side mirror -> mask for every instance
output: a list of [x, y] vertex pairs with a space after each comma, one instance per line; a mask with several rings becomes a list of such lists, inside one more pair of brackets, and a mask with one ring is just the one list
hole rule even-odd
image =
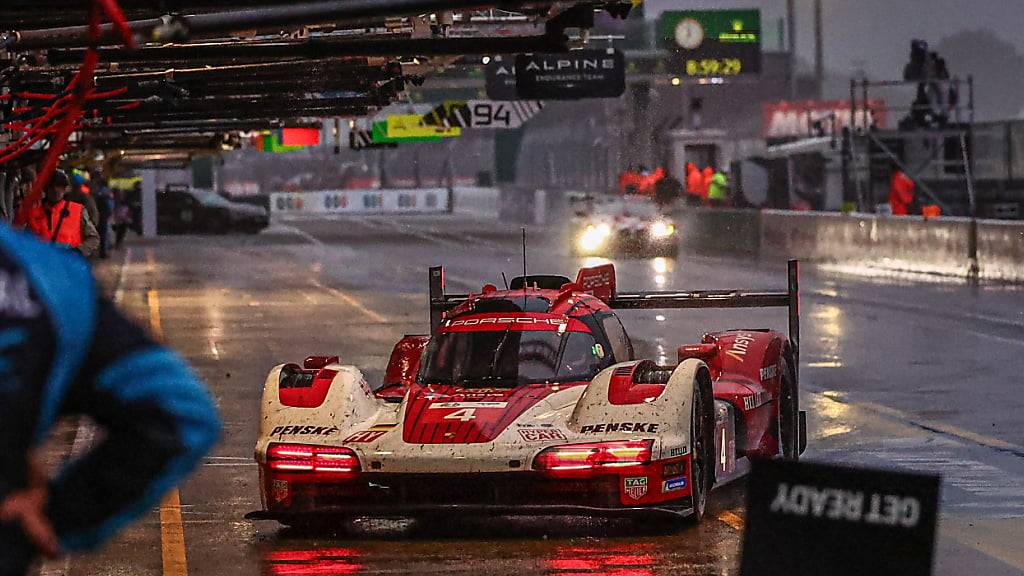
[[677, 351], [678, 359], [680, 363], [687, 359], [694, 358], [702, 360], [708, 365], [712, 378], [715, 379], [721, 375], [722, 369], [718, 345], [714, 343], [701, 343], [703, 344], [686, 345], [679, 347]]
[[383, 387], [397, 385], [408, 386], [415, 382], [419, 369], [421, 356], [431, 337], [423, 335], [407, 335], [396, 344], [390, 357], [383, 383]]
[[682, 362], [687, 359], [694, 358], [702, 360], [708, 363], [717, 357], [719, 349], [717, 344], [711, 344], [705, 343], [701, 344], [679, 346], [677, 352], [678, 362]]
[[306, 358], [303, 363], [303, 368], [307, 370], [319, 370], [330, 364], [339, 362], [339, 356], [333, 356], [313, 355]]

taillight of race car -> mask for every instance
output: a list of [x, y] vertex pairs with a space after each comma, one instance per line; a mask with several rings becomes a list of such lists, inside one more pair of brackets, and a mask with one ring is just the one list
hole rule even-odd
[[333, 478], [340, 479], [352, 478], [357, 477], [361, 469], [357, 455], [350, 449], [346, 448], [284, 443], [271, 443], [267, 450], [267, 467], [272, 471], [286, 473], [308, 473], [329, 475]]
[[563, 445], [544, 449], [534, 460], [533, 469], [553, 478], [584, 478], [607, 474], [630, 473], [632, 469], [650, 464], [651, 460], [653, 439]]

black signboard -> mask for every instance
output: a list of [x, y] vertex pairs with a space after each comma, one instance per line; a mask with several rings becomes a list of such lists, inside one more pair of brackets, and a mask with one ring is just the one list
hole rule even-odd
[[520, 98], [544, 100], [571, 100], [587, 98], [615, 98], [622, 95], [625, 89], [625, 62], [622, 52], [615, 50], [579, 50], [563, 53], [519, 55], [516, 59], [515, 66], [517, 93]]
[[926, 576], [931, 574], [938, 505], [940, 480], [937, 476], [852, 468], [781, 460], [756, 461], [748, 480], [746, 525], [741, 572], [742, 576], [799, 576], [803, 575], [856, 576], [873, 575]]
[[486, 92], [489, 99], [499, 101], [509, 101], [519, 99], [516, 88], [515, 62], [513, 58], [494, 57], [485, 67]]

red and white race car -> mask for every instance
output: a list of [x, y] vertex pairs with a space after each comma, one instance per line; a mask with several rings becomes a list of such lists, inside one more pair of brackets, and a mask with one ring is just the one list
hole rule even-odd
[[[618, 293], [612, 264], [582, 269], [575, 282], [560, 276], [528, 276], [514, 279], [507, 291], [486, 284], [478, 294], [445, 295], [442, 268], [430, 269], [431, 335], [405, 336], [394, 348], [383, 383], [374, 390], [357, 367], [342, 364], [337, 357], [310, 356], [304, 363], [275, 366], [265, 382], [257, 451], [263, 509], [248, 516], [292, 525], [364, 517], [573, 514], [602, 516], [643, 515], [702, 518], [710, 490], [745, 473], [751, 457], [798, 457], [806, 444], [805, 419], [798, 405], [798, 264], [791, 262], [787, 292], [725, 291]], [[679, 346], [677, 366], [662, 366], [635, 358], [632, 345], [614, 310], [618, 309], [787, 306], [791, 336], [760, 328], [709, 333], [697, 344]]]

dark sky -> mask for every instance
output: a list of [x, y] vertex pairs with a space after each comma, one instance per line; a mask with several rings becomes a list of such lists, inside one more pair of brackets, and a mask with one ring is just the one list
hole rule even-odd
[[[1019, 54], [1024, 54], [1024, 0], [823, 0], [826, 67], [833, 73], [843, 75], [862, 67], [874, 79], [897, 79], [909, 54], [909, 39], [926, 38], [934, 47], [941, 39], [962, 31], [987, 29], [1000, 39], [1013, 44]], [[706, 8], [757, 7], [762, 10], [762, 25], [765, 48], [773, 51], [778, 45], [777, 20], [785, 16], [785, 0], [646, 0], [648, 18], [666, 9], [695, 9]], [[812, 0], [796, 0], [798, 15], [798, 54], [809, 63], [813, 58]], [[1001, 96], [1021, 100], [1017, 110], [1024, 108], [1024, 96], [1010, 95], [1008, 85]], [[999, 92], [999, 87], [987, 85], [987, 89]], [[969, 71], [953, 71], [962, 75]]]

